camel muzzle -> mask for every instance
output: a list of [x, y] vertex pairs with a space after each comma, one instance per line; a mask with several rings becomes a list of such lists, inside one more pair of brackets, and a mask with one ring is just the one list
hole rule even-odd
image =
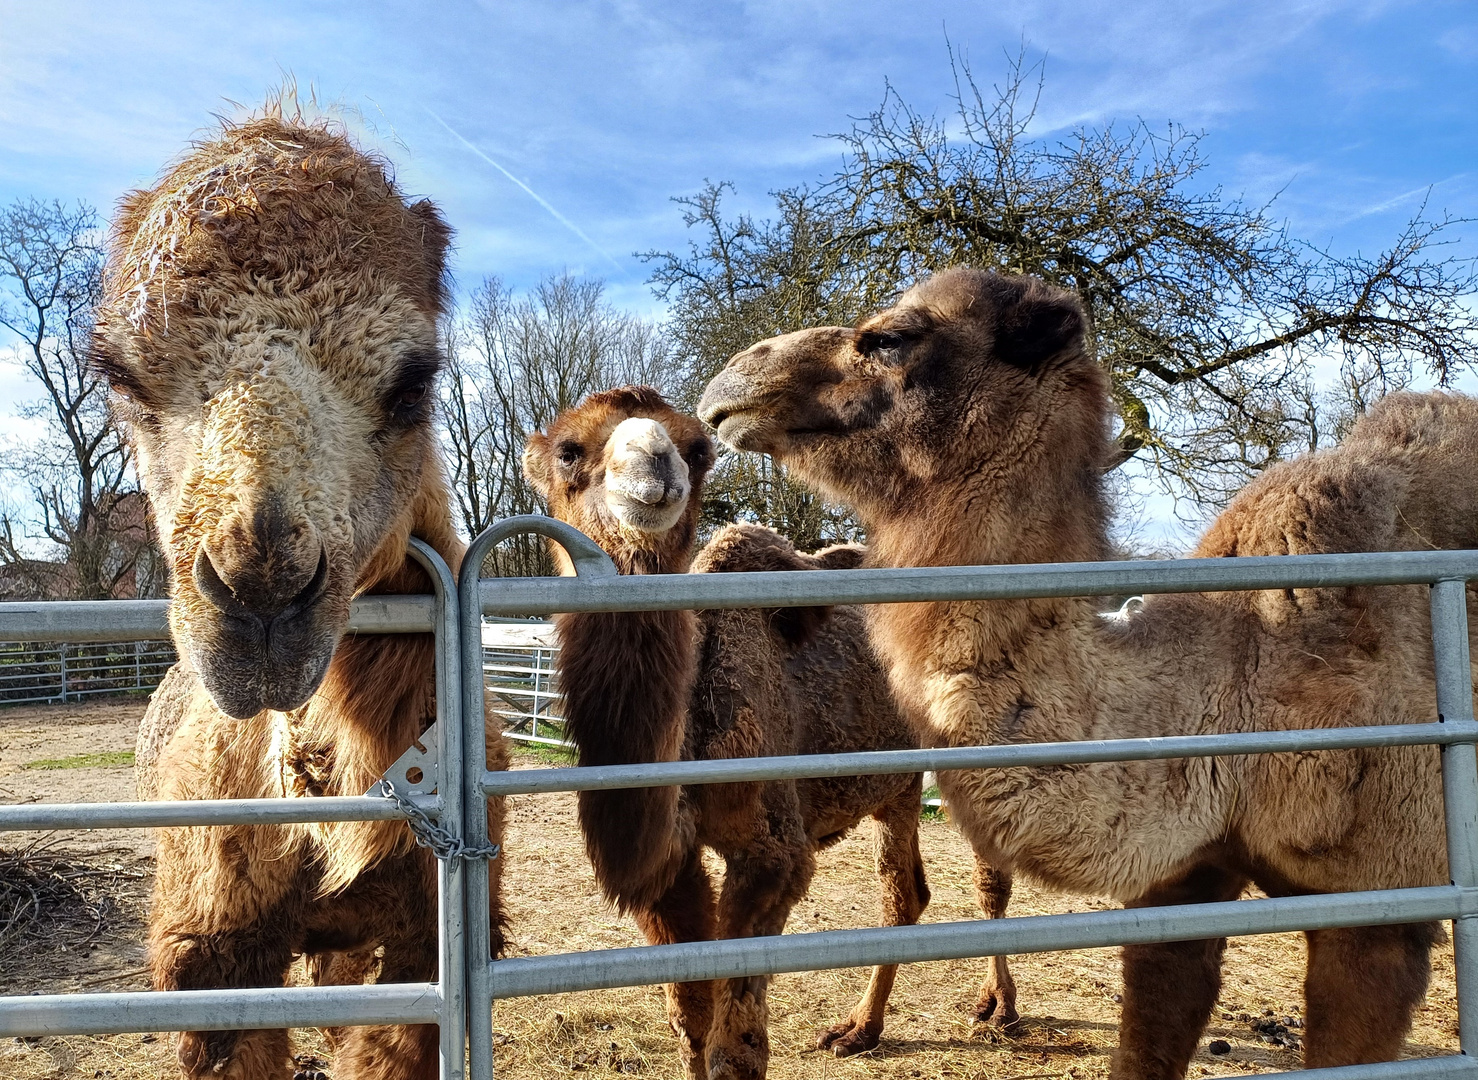
[[203, 544], [196, 556], [192, 577], [196, 592], [211, 610], [207, 619], [191, 618], [189, 634], [191, 658], [208, 691], [225, 713], [242, 720], [268, 709], [283, 711], [301, 706], [315, 692], [330, 662], [343, 620], [334, 620], [324, 609], [329, 586], [329, 559], [321, 545], [317, 564], [306, 583], [294, 591], [269, 588], [255, 573], [243, 572], [224, 579]]

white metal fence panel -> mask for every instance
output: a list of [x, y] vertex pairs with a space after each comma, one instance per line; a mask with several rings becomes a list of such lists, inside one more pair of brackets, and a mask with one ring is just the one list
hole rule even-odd
[[171, 643], [159, 641], [125, 641], [121, 642], [0, 642], [0, 705], [63, 702], [96, 695], [153, 691], [177, 657]]

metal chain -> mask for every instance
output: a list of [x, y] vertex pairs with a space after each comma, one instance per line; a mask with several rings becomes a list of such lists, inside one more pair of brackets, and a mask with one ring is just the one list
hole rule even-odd
[[430, 849], [438, 859], [452, 862], [471, 859], [494, 859], [500, 856], [501, 845], [471, 846], [434, 822], [419, 806], [396, 791], [394, 784], [389, 779], [382, 779], [368, 792], [391, 799], [406, 815], [406, 821], [418, 845]]

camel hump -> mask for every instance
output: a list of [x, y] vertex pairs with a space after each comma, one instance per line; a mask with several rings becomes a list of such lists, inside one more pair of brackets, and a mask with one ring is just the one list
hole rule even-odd
[[1300, 554], [1365, 551], [1478, 548], [1478, 400], [1454, 393], [1402, 393], [1386, 396], [1354, 425], [1348, 437], [1338, 447], [1278, 464], [1248, 485], [1218, 518], [1195, 552], [1201, 557]]
[[[718, 573], [839, 569], [855, 568], [866, 550], [856, 545], [839, 545], [823, 549], [814, 555], [797, 551], [790, 541], [768, 527], [742, 523], [723, 526], [698, 554], [691, 567], [694, 573]], [[769, 609], [764, 611], [767, 624], [792, 648], [799, 648], [813, 638], [831, 615], [830, 606]]]
[[692, 565], [692, 572], [715, 573], [805, 570], [820, 568], [814, 557], [804, 555], [796, 550], [793, 544], [774, 530], [763, 526], [740, 523], [722, 527], [697, 555]]
[[184, 718], [200, 684], [197, 674], [183, 658], [171, 667], [151, 696], [136, 736], [135, 755], [135, 779], [139, 801], [152, 801], [158, 797], [158, 762], [164, 748]]

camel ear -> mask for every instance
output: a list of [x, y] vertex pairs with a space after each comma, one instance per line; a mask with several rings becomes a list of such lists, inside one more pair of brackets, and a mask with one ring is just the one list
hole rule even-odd
[[797, 649], [807, 643], [821, 628], [830, 616], [831, 609], [827, 607], [795, 607], [775, 609], [768, 613], [770, 626], [784, 641], [790, 648]]
[[1087, 321], [1080, 303], [1070, 294], [1035, 281], [1026, 281], [1018, 294], [998, 307], [994, 352], [998, 359], [1033, 373], [1037, 373], [1048, 360], [1079, 343], [1085, 332]]
[[535, 432], [528, 437], [522, 456], [522, 464], [524, 475], [541, 496], [547, 498], [551, 487], [550, 444], [547, 436], [540, 432]]
[[452, 232], [435, 205], [429, 200], [423, 199], [409, 206], [408, 212], [421, 232], [422, 267], [425, 279], [422, 293], [437, 313], [445, 312], [449, 295], [446, 255], [450, 244]]

